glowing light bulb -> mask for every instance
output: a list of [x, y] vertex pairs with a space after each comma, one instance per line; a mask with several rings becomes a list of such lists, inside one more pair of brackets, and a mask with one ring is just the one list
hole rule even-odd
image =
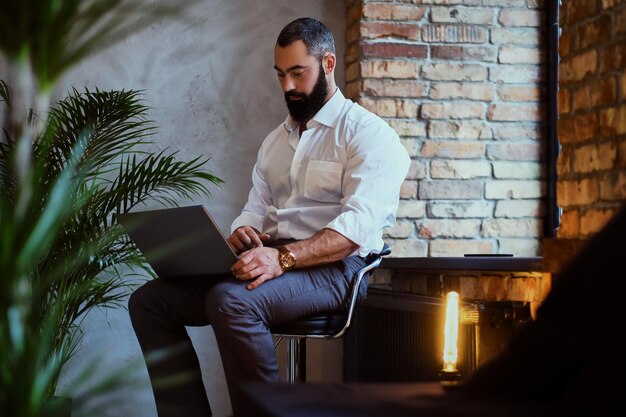
[[457, 372], [458, 348], [459, 318], [459, 294], [451, 290], [446, 296], [446, 316], [444, 330], [443, 368], [442, 369], [443, 372]]

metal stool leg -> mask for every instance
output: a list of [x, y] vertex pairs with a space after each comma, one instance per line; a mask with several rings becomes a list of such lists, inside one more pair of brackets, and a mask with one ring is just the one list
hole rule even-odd
[[289, 338], [287, 346], [287, 372], [286, 379], [288, 383], [293, 384], [297, 382], [305, 382], [306, 378], [306, 338]]

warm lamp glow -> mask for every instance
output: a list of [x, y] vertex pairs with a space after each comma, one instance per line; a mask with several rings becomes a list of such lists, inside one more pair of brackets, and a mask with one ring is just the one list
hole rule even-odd
[[459, 294], [451, 290], [446, 296], [446, 315], [444, 331], [443, 370], [445, 372], [457, 372], [457, 367], [458, 351], [457, 344], [459, 328]]

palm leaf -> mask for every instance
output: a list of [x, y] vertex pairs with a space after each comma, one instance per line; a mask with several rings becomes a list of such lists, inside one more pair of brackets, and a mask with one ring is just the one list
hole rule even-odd
[[0, 80], [0, 101], [6, 102], [9, 107], [11, 104], [11, 94], [10, 89], [8, 85], [4, 80]]
[[[2, 137], [0, 137], [0, 188], [5, 189], [9, 195], [14, 195], [16, 188], [15, 178], [9, 166], [9, 159], [14, 146], [14, 142], [8, 131], [3, 128], [2, 131]], [[6, 104], [7, 113], [11, 103], [11, 92], [9, 87], [4, 80], [0, 80], [0, 100]]]
[[89, 145], [84, 154], [84, 158], [90, 160], [95, 169], [98, 170], [120, 154], [129, 152], [132, 148], [142, 143], [142, 140], [156, 132], [152, 122], [145, 118], [149, 108], [142, 103], [139, 91], [116, 91], [104, 92], [97, 90], [93, 93], [86, 88], [83, 94], [74, 89], [71, 94], [52, 108], [50, 114], [50, 124], [55, 136], [56, 146], [65, 156], [79, 138], [81, 132], [89, 131]]

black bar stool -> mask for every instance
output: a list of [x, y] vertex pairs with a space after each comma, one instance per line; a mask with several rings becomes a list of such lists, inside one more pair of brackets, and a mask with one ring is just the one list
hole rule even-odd
[[287, 383], [306, 382], [306, 338], [327, 339], [336, 339], [341, 337], [345, 334], [352, 322], [362, 280], [365, 275], [380, 265], [383, 256], [389, 255], [392, 251], [385, 243], [383, 249], [379, 254], [370, 254], [366, 259], [367, 265], [357, 272], [357, 278], [353, 281], [348, 306], [342, 310], [311, 315], [294, 321], [270, 328], [272, 334], [279, 337], [275, 345], [276, 348], [284, 337], [288, 339], [287, 354]]

